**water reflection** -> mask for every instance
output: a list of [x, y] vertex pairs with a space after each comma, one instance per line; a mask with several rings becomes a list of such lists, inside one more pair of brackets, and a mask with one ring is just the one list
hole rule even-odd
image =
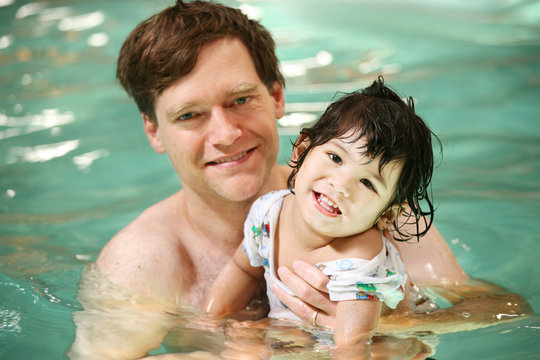
[[12, 44], [14, 40], [14, 36], [12, 35], [5, 35], [0, 37], [0, 49], [4, 49], [8, 47]]
[[45, 162], [65, 155], [78, 148], [79, 146], [80, 140], [76, 139], [77, 140], [71, 140], [50, 144], [31, 146], [15, 146], [8, 149], [8, 153], [6, 159], [6, 164], [13, 164], [20, 161], [33, 163], [34, 162]]
[[18, 9], [15, 15], [16, 20], [17, 19], [21, 19], [25, 18], [29, 16], [38, 14], [46, 7], [46, 3], [35, 2], [33, 3], [29, 3], [22, 6]]
[[82, 154], [73, 158], [73, 163], [77, 166], [80, 171], [88, 172], [90, 167], [95, 160], [109, 155], [109, 151], [104, 149], [100, 149], [93, 151]]
[[281, 64], [282, 71], [284, 76], [288, 78], [292, 77], [296, 77], [305, 75], [309, 70], [330, 65], [333, 60], [333, 55], [325, 50], [320, 50], [314, 57], [310, 57], [296, 60], [282, 61]]
[[88, 39], [88, 44], [93, 47], [100, 47], [104, 46], [109, 42], [109, 38], [107, 34], [105, 33], [96, 33], [91, 35]]
[[61, 31], [82, 31], [90, 29], [99, 25], [103, 23], [105, 19], [104, 13], [100, 11], [90, 13], [77, 16], [63, 18], [58, 25], [58, 29]]
[[[16, 116], [9, 116], [0, 113], [0, 127], [7, 127], [7, 129], [0, 130], [0, 140], [8, 138], [27, 134], [48, 129], [54, 129], [61, 126], [73, 123], [76, 119], [72, 111], [62, 112], [57, 109], [43, 109], [41, 114], [27, 115], [18, 117]], [[17, 110], [17, 105], [14, 109]]]

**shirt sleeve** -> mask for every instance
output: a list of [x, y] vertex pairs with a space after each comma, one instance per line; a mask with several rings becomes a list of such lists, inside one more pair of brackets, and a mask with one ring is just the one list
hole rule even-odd
[[398, 252], [389, 241], [385, 240], [385, 249], [372, 260], [368, 260], [357, 258], [346, 258], [334, 261], [320, 263], [316, 265], [324, 274], [329, 276], [330, 280], [327, 286], [329, 291], [330, 299], [336, 301], [370, 299], [376, 299], [383, 302], [392, 309], [395, 309], [397, 305], [404, 297], [404, 288], [407, 278], [404, 265], [399, 256]]
[[260, 203], [261, 203], [260, 199], [255, 201], [251, 208], [244, 225], [244, 238], [242, 243], [242, 247], [249, 259], [251, 265], [255, 267], [259, 267], [263, 265], [264, 261], [259, 251], [259, 249], [262, 244], [262, 229], [264, 217], [264, 214], [261, 214]]
[[291, 192], [287, 190], [282, 190], [266, 193], [254, 202], [249, 212], [246, 220], [244, 224], [244, 238], [242, 245], [244, 251], [248, 257], [251, 265], [255, 267], [264, 266], [269, 267], [269, 258], [272, 254], [271, 249], [272, 236], [281, 208], [283, 197]]

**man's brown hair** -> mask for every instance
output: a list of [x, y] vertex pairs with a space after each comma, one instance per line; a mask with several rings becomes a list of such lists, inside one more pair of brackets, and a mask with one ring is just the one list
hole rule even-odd
[[165, 89], [182, 77], [191, 72], [195, 65], [200, 51], [205, 45], [222, 38], [234, 38], [239, 40], [246, 46], [254, 63], [258, 76], [270, 91], [277, 80], [284, 86], [284, 79], [279, 69], [277, 57], [275, 53], [275, 44], [270, 33], [258, 22], [250, 19], [238, 9], [211, 2], [197, 1], [186, 3], [180, 0], [174, 5], [140, 23], [129, 35], [121, 48], [118, 60], [117, 77], [121, 84], [130, 96], [134, 98], [140, 111], [149, 117], [152, 121], [157, 121], [154, 109], [156, 99]]

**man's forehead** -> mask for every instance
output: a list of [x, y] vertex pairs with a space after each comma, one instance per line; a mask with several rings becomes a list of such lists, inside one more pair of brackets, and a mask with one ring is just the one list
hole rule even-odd
[[231, 97], [254, 91], [265, 86], [260, 79], [249, 53], [243, 43], [236, 39], [223, 38], [207, 44], [200, 50], [195, 66], [189, 73], [176, 80], [161, 93], [156, 100], [156, 112], [163, 114], [176, 113], [179, 109], [191, 106], [203, 106], [224, 101]]

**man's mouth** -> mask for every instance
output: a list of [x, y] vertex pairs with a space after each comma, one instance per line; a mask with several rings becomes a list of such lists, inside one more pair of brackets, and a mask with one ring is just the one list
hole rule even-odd
[[228, 162], [232, 162], [240, 160], [245, 157], [255, 149], [256, 148], [252, 148], [252, 149], [234, 155], [230, 157], [224, 158], [219, 159], [214, 161], [208, 162], [208, 165], [216, 165], [226, 163]]
[[337, 216], [342, 214], [339, 208], [332, 200], [328, 199], [325, 195], [320, 193], [314, 192], [314, 195], [318, 204], [325, 210], [332, 215], [333, 215]]

